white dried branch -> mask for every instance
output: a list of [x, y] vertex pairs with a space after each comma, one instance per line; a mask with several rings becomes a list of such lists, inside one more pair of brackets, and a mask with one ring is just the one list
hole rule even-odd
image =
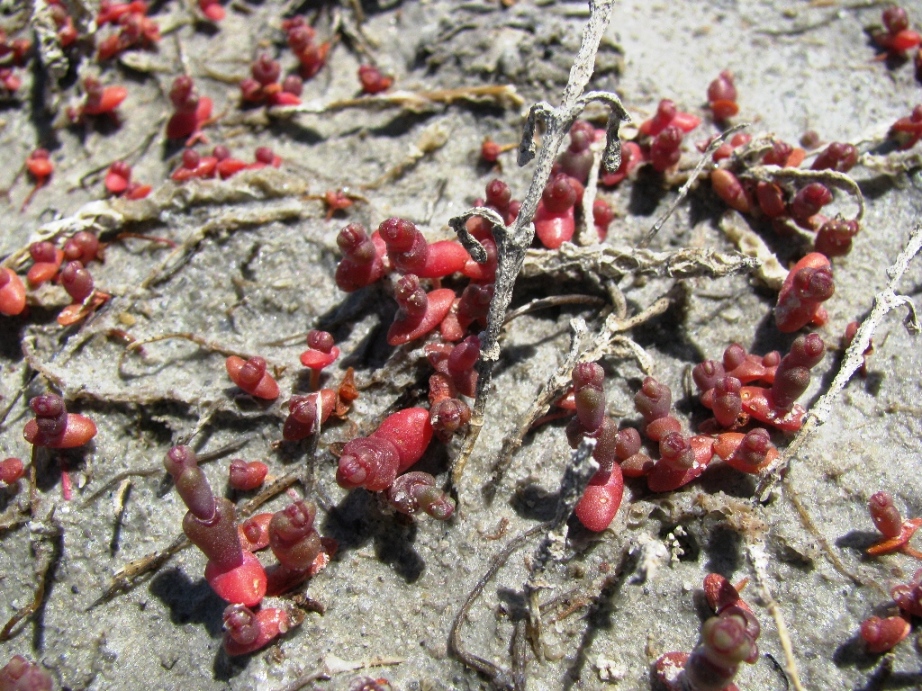
[[780, 289], [789, 272], [781, 264], [762, 238], [750, 228], [740, 213], [729, 209], [720, 219], [719, 226], [729, 240], [735, 244], [738, 250], [748, 257], [752, 257], [759, 263], [754, 272], [756, 278], [768, 287], [776, 290]]
[[656, 251], [645, 249], [621, 248], [606, 244], [581, 247], [565, 242], [558, 250], [551, 252], [544, 250], [528, 250], [525, 254], [521, 275], [526, 278], [567, 273], [581, 274], [589, 271], [601, 277], [617, 280], [627, 275], [643, 275], [660, 277], [683, 278], [704, 277], [719, 278], [735, 274], [756, 271], [762, 266], [759, 258], [735, 252], [725, 252], [704, 248], [691, 248], [668, 251]]
[[[546, 129], [534, 174], [518, 215], [511, 227], [501, 229], [494, 226], [498, 264], [493, 298], [490, 304], [487, 327], [480, 335], [482, 346], [476, 397], [468, 434], [461, 452], [454, 462], [453, 482], [457, 485], [483, 425], [485, 405], [492, 381], [493, 368], [501, 353], [498, 342], [507, 309], [512, 297], [512, 291], [535, 232], [532, 221], [558, 152], [573, 123], [589, 101], [603, 101], [611, 110], [608, 132], [613, 138], [607, 145], [607, 160], [616, 161], [621, 144], [617, 137], [619, 123], [630, 118], [615, 94], [583, 93], [593, 71], [595, 57], [603, 34], [609, 22], [615, 0], [590, 0], [590, 17], [583, 34], [581, 45], [571, 70], [561, 105], [555, 109], [546, 103], [535, 104], [529, 111], [520, 148], [520, 163], [534, 155], [533, 137], [539, 117], [545, 122]], [[458, 228], [460, 224], [452, 223], [452, 227]]]

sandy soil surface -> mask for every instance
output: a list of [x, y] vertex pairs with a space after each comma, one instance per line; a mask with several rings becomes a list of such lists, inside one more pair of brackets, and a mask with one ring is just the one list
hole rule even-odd
[[[591, 296], [592, 301], [525, 312], [504, 327], [482, 432], [457, 484], [449, 481], [464, 438], [433, 445], [419, 464], [459, 501], [449, 522], [397, 515], [377, 495], [336, 486], [334, 451], [399, 407], [425, 402], [430, 369], [419, 341], [392, 349], [384, 338], [396, 308], [390, 281], [348, 295], [336, 288], [337, 234], [348, 222], [373, 228], [390, 215], [414, 220], [430, 241], [455, 237], [447, 222], [471, 206], [497, 175], [522, 199], [536, 166], [517, 167], [515, 148], [531, 103], [559, 104], [590, 13], [585, 2], [411, 0], [285, 3], [235, 0], [217, 25], [204, 20], [195, 3], [169, 0], [150, 6], [163, 35], [155, 50], [132, 50], [100, 66], [90, 36], [59, 57], [48, 51], [18, 71], [23, 86], [2, 104], [0, 187], [8, 188], [0, 241], [2, 263], [25, 275], [28, 243], [89, 229], [107, 243], [104, 262], [90, 264], [97, 287], [112, 296], [89, 320], [64, 328], [55, 319], [70, 299], [54, 284], [29, 292], [27, 313], [0, 320], [0, 454], [34, 460], [36, 486], [0, 489], [0, 626], [0, 664], [16, 653], [37, 661], [63, 689], [351, 689], [364, 676], [400, 690], [491, 688], [486, 670], [527, 689], [649, 689], [658, 655], [694, 649], [707, 611], [700, 585], [708, 572], [751, 581], [743, 593], [761, 623], [760, 658], [736, 677], [740, 689], [900, 689], [921, 685], [916, 631], [890, 655], [870, 655], [856, 638], [860, 622], [872, 614], [895, 613], [888, 588], [909, 579], [919, 564], [903, 553], [868, 560], [863, 551], [879, 538], [865, 508], [871, 494], [885, 489], [908, 518], [922, 513], [918, 465], [922, 435], [922, 348], [904, 324], [905, 306], [877, 320], [868, 372], [828, 399], [828, 420], [798, 440], [784, 483], [758, 498], [759, 479], [719, 466], [677, 492], [653, 494], [642, 479], [628, 480], [621, 509], [608, 531], [592, 534], [573, 519], [551, 532], [571, 454], [562, 417], [529, 432], [497, 478], [494, 465], [571, 348], [571, 319], [583, 318], [591, 343], [618, 294], [634, 316], [667, 298], [664, 308], [627, 333], [636, 348], [604, 348], [608, 413], [621, 424], [638, 426], [633, 396], [648, 372], [672, 388], [677, 418], [691, 431], [708, 416], [689, 384], [691, 367], [737, 341], [755, 353], [787, 351], [796, 334], [779, 334], [773, 316], [778, 276], [813, 247], [810, 233], [777, 234], [765, 219], [734, 214], [714, 193], [705, 172], [649, 245], [657, 253], [715, 250], [737, 257], [733, 233], [759, 238], [780, 263], [774, 285], [753, 270], [717, 277], [696, 262], [687, 279], [668, 276], [660, 254], [648, 271], [627, 260], [605, 273], [604, 251], [631, 253], [673, 201], [701, 155], [695, 144], [719, 132], [706, 109], [705, 89], [722, 69], [735, 73], [741, 122], [754, 137], [773, 136], [796, 145], [812, 129], [821, 143], [850, 141], [862, 154], [825, 213], [856, 217], [860, 189], [864, 217], [851, 254], [834, 260], [836, 290], [819, 333], [829, 349], [801, 402], [809, 408], [830, 388], [842, 362], [841, 338], [848, 323], [867, 318], [922, 210], [918, 157], [887, 139], [889, 127], [920, 101], [913, 60], [879, 60], [867, 29], [881, 22], [877, 3], [701, 2], [617, 2], [599, 48], [589, 89], [615, 92], [634, 121], [621, 131], [628, 140], [666, 97], [703, 120], [685, 139], [679, 168], [664, 175], [642, 166], [630, 180], [598, 192], [618, 212], [603, 247], [591, 244], [569, 270], [551, 262], [547, 250], [530, 250], [511, 307], [558, 295]], [[230, 458], [259, 459], [319, 506], [318, 530], [340, 546], [327, 568], [282, 602], [304, 615], [302, 623], [261, 653], [231, 659], [221, 650], [223, 604], [202, 577], [206, 559], [196, 549], [182, 549], [113, 590], [113, 578], [181, 538], [182, 504], [161, 465], [165, 451], [178, 442], [221, 455], [203, 467], [213, 487], [243, 505], [255, 495], [226, 489]], [[219, 180], [171, 183], [183, 145], [164, 138], [172, 80], [186, 72], [215, 106], [200, 152], [222, 143], [247, 162], [259, 145], [273, 148], [283, 165]], [[361, 394], [345, 420], [329, 423], [316, 446], [280, 441], [289, 395], [310, 389], [298, 357], [312, 328], [329, 329], [344, 353], [323, 379], [336, 384], [351, 365]], [[304, 85], [301, 108], [289, 113], [241, 106], [238, 83], [261, 52], [281, 60], [284, 75], [297, 70], [280, 21], [302, 14], [332, 46], [325, 66]], [[77, 451], [35, 451], [22, 438], [30, 397], [54, 390], [99, 426], [95, 440]], [[222, 362], [228, 353], [260, 354], [280, 373], [280, 400], [261, 404], [230, 384]], [[116, 118], [101, 116], [68, 126], [65, 113], [88, 74], [129, 89]], [[107, 200], [102, 178], [110, 162], [131, 162], [135, 180], [154, 186], [144, 201]], [[33, 184], [17, 169], [37, 145], [50, 150], [55, 173], [21, 210]], [[2, 20], [11, 36], [31, 37], [46, 4], [38, 0], [26, 9], [4, 2]], [[360, 98], [357, 68], [371, 62], [395, 79], [387, 95]], [[451, 649], [448, 632], [468, 595], [487, 574], [490, 578], [459, 624], [462, 650], [482, 660], [480, 673]], [[891, 288], [918, 301], [922, 262], [915, 261]], [[354, 196], [354, 205], [330, 216], [322, 197], [339, 188]], [[512, 145], [495, 166], [478, 160], [483, 139]], [[584, 115], [602, 128], [607, 111], [595, 104]], [[280, 488], [266, 506], [274, 512], [291, 501]], [[82, 36], [89, 29], [76, 2], [70, 7]], [[64, 500], [62, 468], [73, 482], [73, 498]], [[772, 435], [782, 452], [795, 435]], [[922, 27], [922, 6], [914, 5], [909, 18]]]

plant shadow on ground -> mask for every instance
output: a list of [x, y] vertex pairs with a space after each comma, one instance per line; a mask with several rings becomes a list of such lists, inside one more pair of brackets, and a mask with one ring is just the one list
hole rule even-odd
[[873, 560], [865, 555], [865, 551], [874, 544], [882, 540], [882, 536], [879, 532], [860, 530], [852, 530], [835, 540], [835, 546], [855, 552], [857, 557], [867, 560]]
[[162, 602], [169, 611], [171, 623], [179, 625], [192, 624], [202, 624], [212, 638], [220, 636], [223, 628], [222, 614], [226, 604], [211, 588], [203, 577], [193, 581], [183, 568], [177, 567], [164, 568], [151, 579], [148, 589], [151, 594]]
[[717, 526], [708, 532], [702, 544], [702, 550], [706, 555], [706, 561], [704, 567], [707, 573], [717, 573], [723, 575], [729, 579], [743, 568], [744, 563], [743, 554], [743, 540], [739, 533], [726, 526]]
[[386, 564], [408, 584], [415, 583], [422, 575], [427, 564], [413, 546], [417, 536], [417, 526], [414, 521], [399, 514], [388, 515], [381, 507], [380, 500], [376, 495], [362, 489], [353, 490], [337, 505], [328, 512], [320, 531], [322, 535], [335, 539], [338, 543], [340, 552], [356, 550], [369, 543], [373, 543], [376, 559]]
[[[159, 571], [152, 579], [148, 588], [151, 594], [162, 602], [169, 611], [171, 623], [181, 626], [189, 624], [202, 625], [211, 639], [220, 639], [223, 632], [223, 613], [227, 605], [211, 588], [203, 578], [196, 581], [191, 580], [182, 568], [174, 567]], [[219, 646], [213, 662], [212, 670], [215, 680], [227, 682], [246, 669], [252, 656], [242, 656], [231, 660], [224, 651], [223, 646]]]
[[[866, 684], [860, 687], [856, 687], [855, 691], [884, 691], [890, 689], [918, 689], [922, 683], [922, 673], [916, 672], [906, 672], [894, 671], [890, 662], [885, 658]], [[874, 657], [875, 662], [880, 657]]]
[[644, 166], [639, 171], [630, 191], [630, 196], [627, 207], [627, 213], [632, 216], [651, 217], [656, 213], [662, 201], [670, 191], [664, 184], [662, 175], [648, 166]]
[[62, 484], [62, 473], [83, 469], [86, 465], [86, 456], [95, 453], [95, 443], [91, 441], [86, 445], [73, 449], [65, 449], [57, 450], [41, 447], [36, 448], [34, 456], [36, 471], [36, 485], [42, 492], [47, 492]]

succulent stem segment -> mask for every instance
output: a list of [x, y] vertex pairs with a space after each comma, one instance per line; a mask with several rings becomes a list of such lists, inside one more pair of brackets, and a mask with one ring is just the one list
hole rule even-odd
[[369, 437], [356, 438], [346, 444], [340, 456], [337, 483], [348, 489], [362, 487], [370, 491], [381, 491], [388, 488], [394, 481], [398, 473], [411, 467], [421, 458], [433, 435], [429, 411], [423, 408], [409, 408], [397, 412], [387, 417]]
[[235, 518], [235, 507], [229, 500], [215, 497], [204, 474], [198, 466], [195, 454], [189, 447], [175, 446], [164, 457], [164, 466], [173, 478], [181, 498], [189, 509], [183, 520], [183, 529], [187, 537], [204, 553], [208, 560], [205, 571], [205, 578], [218, 595], [229, 602], [255, 606], [261, 601], [266, 591], [267, 580], [264, 569], [257, 558], [241, 548]]
[[675, 652], [666, 653], [657, 660], [654, 666], [655, 675], [660, 684], [670, 691], [726, 691], [737, 688], [732, 682], [741, 663], [753, 664], [759, 656], [757, 641], [760, 635], [760, 626], [750, 607], [739, 597], [739, 593], [724, 577], [710, 573], [704, 582], [705, 596], [717, 615], [706, 620], [702, 626], [700, 644], [691, 653]]
[[915, 533], [922, 525], [922, 518], [904, 520], [895, 505], [892, 496], [885, 492], [877, 492], [870, 498], [868, 506], [870, 514], [875, 525], [884, 538], [865, 550], [869, 556], [879, 556], [899, 552], [918, 559], [922, 559], [922, 553], [909, 546], [909, 542]]
[[55, 394], [47, 394], [31, 398], [29, 405], [36, 417], [25, 424], [23, 436], [31, 445], [59, 449], [73, 448], [85, 445], [96, 435], [97, 429], [92, 420], [80, 414], [67, 413], [63, 399]]

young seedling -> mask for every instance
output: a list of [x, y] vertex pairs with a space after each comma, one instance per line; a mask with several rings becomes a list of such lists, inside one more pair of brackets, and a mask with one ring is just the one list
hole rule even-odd
[[877, 492], [869, 499], [868, 508], [875, 526], [884, 538], [865, 550], [867, 554], [874, 557], [899, 552], [918, 559], [922, 559], [922, 553], [909, 546], [909, 542], [915, 533], [922, 525], [922, 518], [904, 520], [895, 505], [892, 496], [885, 492]]
[[437, 487], [435, 478], [429, 473], [415, 471], [399, 476], [387, 490], [386, 496], [390, 505], [400, 512], [409, 515], [414, 515], [421, 511], [438, 520], [447, 520], [453, 514], [455, 507], [454, 502], [441, 490]]
[[336, 346], [333, 336], [328, 332], [316, 330], [311, 330], [307, 336], [307, 350], [300, 354], [300, 363], [311, 370], [311, 388], [316, 390], [319, 386], [320, 373], [340, 356], [340, 348]]
[[167, 124], [166, 135], [168, 139], [187, 139], [185, 144], [188, 148], [200, 140], [206, 141], [202, 129], [211, 117], [212, 107], [212, 100], [206, 96], [200, 96], [197, 92], [192, 78], [186, 75], [181, 75], [174, 80], [169, 96], [175, 110]]
[[829, 260], [825, 255], [815, 252], [807, 255], [795, 264], [789, 273], [782, 286], [775, 309], [775, 324], [782, 333], [792, 333], [810, 324], [823, 325], [829, 318], [821, 304], [834, 295], [835, 285]]
[[922, 42], [922, 37], [917, 32], [910, 29], [908, 16], [904, 8], [894, 5], [890, 5], [883, 10], [881, 18], [885, 30], [873, 30], [871, 34], [874, 41], [889, 54], [902, 55], [907, 51], [917, 48]]
[[87, 444], [97, 433], [97, 427], [90, 418], [74, 413], [67, 413], [63, 399], [55, 394], [46, 394], [31, 398], [29, 405], [36, 417], [26, 423], [23, 433], [24, 438], [31, 444], [37, 446], [58, 449], [76, 448]]
[[21, 459], [14, 457], [9, 457], [0, 462], [0, 482], [5, 486], [10, 486], [18, 482], [23, 476], [25, 471], [25, 467]]
[[739, 110], [737, 102], [737, 93], [732, 72], [724, 70], [709, 85], [707, 91], [707, 99], [715, 121], [722, 122], [737, 114]]
[[[288, 613], [284, 609], [274, 608], [263, 608], [254, 613], [249, 607], [241, 604], [231, 604], [224, 610], [223, 623], [225, 634], [223, 644], [225, 652], [230, 656], [246, 655], [262, 649], [274, 640], [288, 631], [290, 624]], [[209, 7], [221, 7], [215, 3]]]
[[657, 681], [669, 691], [733, 691], [738, 688], [732, 682], [742, 661], [752, 665], [759, 657], [757, 641], [760, 635], [760, 625], [748, 605], [740, 599], [737, 591], [723, 577], [711, 573], [705, 580], [705, 593], [711, 606], [718, 614], [703, 623], [701, 633], [701, 641], [691, 654], [679, 652], [666, 653], [655, 662], [654, 669]]
[[397, 412], [387, 417], [370, 436], [353, 439], [344, 446], [340, 456], [336, 480], [339, 485], [348, 489], [363, 487], [370, 491], [382, 491], [393, 483], [398, 473], [408, 469], [422, 457], [433, 435], [429, 412], [423, 408], [409, 408]]
[[254, 555], [242, 549], [235, 521], [235, 507], [229, 500], [215, 497], [204, 474], [198, 466], [196, 455], [189, 447], [175, 446], [164, 457], [164, 466], [173, 478], [178, 492], [188, 509], [183, 521], [183, 529], [186, 535], [208, 558], [204, 576], [214, 591], [227, 602], [251, 607], [259, 604], [266, 592], [267, 578], [261, 563]]
[[383, 260], [387, 252], [385, 242], [378, 232], [370, 237], [364, 227], [359, 224], [350, 224], [341, 230], [337, 238], [337, 243], [344, 256], [337, 267], [335, 278], [337, 286], [345, 292], [352, 292], [376, 282], [386, 274], [387, 268]]
[[578, 194], [574, 179], [562, 172], [550, 180], [545, 188], [534, 216], [535, 232], [543, 246], [550, 250], [557, 249], [565, 242], [571, 240], [575, 231], [575, 209], [578, 199]]
[[116, 109], [128, 97], [128, 90], [122, 85], [103, 86], [96, 77], [88, 76], [83, 81], [83, 88], [85, 96], [82, 104], [66, 109], [72, 123], [82, 123], [87, 116], [99, 116], [104, 115], [117, 116]]
[[320, 391], [303, 396], [293, 396], [288, 403], [289, 414], [285, 421], [283, 428], [283, 438], [287, 441], [299, 441], [313, 435], [319, 427], [334, 413], [337, 406], [337, 393], [331, 389], [321, 389]]
[[229, 356], [226, 361], [226, 369], [231, 380], [246, 393], [256, 398], [267, 400], [275, 400], [280, 394], [277, 382], [267, 371], [267, 364], [265, 359], [257, 356], [245, 361], [237, 356]]
[[418, 277], [413, 274], [407, 274], [398, 280], [395, 287], [395, 298], [399, 307], [393, 322], [388, 330], [387, 341], [390, 346], [398, 346], [423, 337], [438, 327], [448, 314], [455, 298], [455, 292], [449, 288], [436, 289], [427, 293], [420, 285]]
[[27, 158], [25, 162], [25, 167], [34, 183], [33, 188], [26, 197], [21, 206], [21, 211], [25, 210], [38, 190], [45, 186], [53, 173], [54, 166], [50, 159], [50, 154], [45, 148], [37, 148]]
[[869, 652], [873, 654], [879, 654], [887, 652], [892, 649], [909, 635], [911, 628], [909, 621], [901, 615], [883, 618], [872, 616], [862, 622], [860, 626], [860, 636]]
[[21, 314], [25, 308], [26, 304], [26, 293], [25, 286], [20, 278], [12, 269], [6, 268], [0, 268], [0, 314], [7, 316], [15, 316]]
[[374, 65], [364, 64], [358, 68], [358, 78], [360, 82], [362, 93], [372, 95], [384, 92], [393, 85], [393, 78], [385, 75]]
[[229, 468], [229, 484], [231, 488], [240, 491], [250, 491], [261, 487], [268, 473], [268, 466], [263, 462], [254, 460], [248, 463], [242, 459], [235, 459], [231, 461]]

